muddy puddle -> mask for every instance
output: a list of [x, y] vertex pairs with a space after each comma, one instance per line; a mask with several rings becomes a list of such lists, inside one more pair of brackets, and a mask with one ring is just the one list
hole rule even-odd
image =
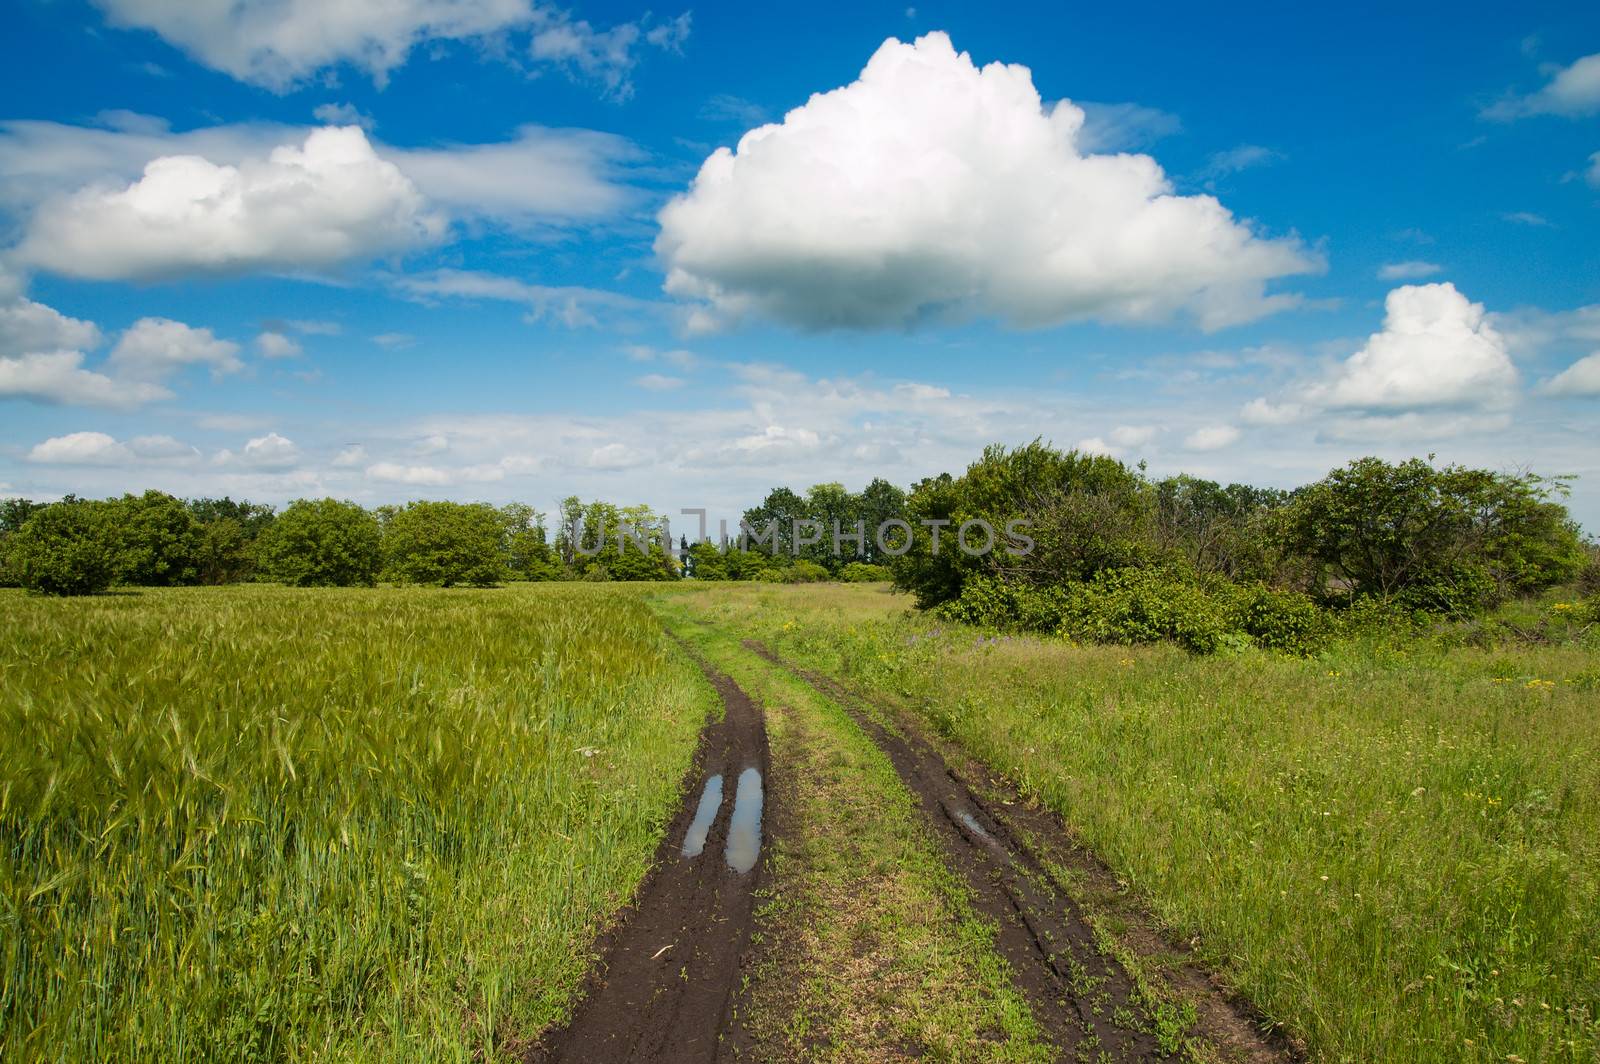
[[739, 874], [747, 873], [754, 867], [759, 857], [761, 842], [761, 821], [763, 801], [763, 784], [760, 770], [748, 767], [739, 776], [725, 850], [725, 860], [729, 867]]
[[697, 857], [702, 853], [709, 833], [722, 803], [723, 777], [719, 774], [714, 774], [707, 779], [693, 820], [685, 837], [680, 853], [685, 857]]

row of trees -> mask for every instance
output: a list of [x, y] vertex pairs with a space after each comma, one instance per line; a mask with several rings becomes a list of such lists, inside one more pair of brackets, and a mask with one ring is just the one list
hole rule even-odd
[[[879, 478], [857, 494], [836, 483], [818, 484], [802, 495], [780, 486], [743, 514], [742, 529], [709, 529], [711, 541], [689, 542], [690, 528], [671, 540], [667, 518], [649, 508], [568, 499], [561, 505], [553, 540], [542, 514], [528, 506], [422, 502], [371, 509], [332, 499], [295, 501], [283, 510], [224, 498], [181, 500], [156, 491], [104, 501], [71, 498], [47, 506], [14, 499], [0, 502], [0, 581], [60, 595], [93, 592], [115, 584], [161, 586], [267, 579], [300, 586], [373, 584], [379, 580], [440, 585], [489, 585], [511, 579], [718, 580], [892, 579], [924, 608], [946, 607], [998, 622], [1057, 613], [1028, 604], [1028, 594], [1106, 582], [1150, 588], [1150, 572], [1181, 583], [1270, 588], [1328, 605], [1367, 597], [1458, 615], [1574, 578], [1592, 552], [1565, 511], [1563, 481], [1412, 460], [1397, 464], [1366, 457], [1294, 492], [1217, 483], [1187, 476], [1154, 479], [1109, 457], [1058, 450], [1038, 441], [1019, 448], [991, 447], [959, 477], [945, 474], [920, 481], [909, 494]], [[873, 532], [890, 520], [918, 529], [983, 521], [998, 529], [1023, 520], [1033, 549], [973, 556], [915, 535], [904, 555], [884, 552]], [[793, 534], [802, 522], [823, 533], [811, 538]]]

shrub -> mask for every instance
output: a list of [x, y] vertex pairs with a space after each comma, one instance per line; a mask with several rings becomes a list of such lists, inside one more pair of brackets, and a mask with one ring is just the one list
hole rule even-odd
[[1261, 585], [1236, 588], [1233, 593], [1233, 623], [1259, 646], [1296, 654], [1308, 654], [1322, 642], [1327, 630], [1325, 614], [1309, 597], [1296, 592], [1277, 590]]
[[1036, 588], [1025, 584], [1011, 583], [992, 577], [979, 576], [969, 578], [960, 596], [935, 608], [935, 614], [950, 620], [991, 628], [1016, 628], [1029, 631], [1050, 632], [1061, 628], [1069, 592], [1062, 588]]
[[884, 566], [861, 562], [852, 562], [842, 567], [838, 575], [839, 579], [844, 582], [855, 583], [878, 582], [891, 580], [892, 575], [888, 568]]
[[350, 586], [375, 584], [381, 557], [379, 524], [375, 516], [353, 502], [325, 498], [320, 500], [295, 500], [274, 522], [259, 540], [260, 561], [267, 574], [284, 583], [296, 586]]
[[118, 544], [115, 581], [122, 584], [157, 587], [195, 583], [198, 578], [198, 558], [201, 550], [202, 528], [187, 506], [177, 498], [159, 491], [149, 490], [138, 496], [130, 494], [110, 503]]
[[1201, 587], [1162, 569], [1122, 569], [1105, 571], [1088, 583], [1073, 586], [1066, 599], [1062, 625], [1063, 632], [1075, 639], [1105, 643], [1132, 644], [1171, 641], [1195, 653], [1211, 653], [1221, 648], [1230, 630], [1225, 604]]
[[18, 532], [9, 538], [7, 563], [20, 584], [32, 592], [57, 595], [85, 595], [104, 591], [113, 581], [118, 559], [116, 528], [106, 503], [71, 500], [41, 508], [29, 517]]
[[397, 582], [451, 586], [458, 585], [491, 586], [507, 577], [507, 565], [504, 543], [505, 526], [501, 514], [487, 504], [465, 504], [442, 501], [438, 502], [413, 502], [392, 515], [384, 528], [382, 540], [386, 575]]
[[831, 578], [828, 570], [821, 565], [805, 559], [799, 559], [786, 568], [780, 571], [779, 578], [785, 583], [807, 583], [827, 581]]

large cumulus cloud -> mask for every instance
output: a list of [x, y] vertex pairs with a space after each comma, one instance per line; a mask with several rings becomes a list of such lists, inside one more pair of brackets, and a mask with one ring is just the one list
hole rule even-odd
[[979, 69], [940, 32], [908, 43], [885, 41], [854, 84], [814, 97], [783, 120], [746, 133], [735, 150], [720, 149], [705, 161], [691, 189], [664, 207], [656, 250], [667, 268], [667, 291], [701, 304], [696, 322], [707, 327], [755, 313], [805, 328], [911, 326], [928, 319], [991, 316], [1025, 328], [1081, 318], [1144, 323], [1186, 311], [1208, 329], [1254, 319], [1293, 300], [1266, 292], [1268, 281], [1320, 268], [1319, 258], [1294, 239], [1263, 239], [1211, 196], [1178, 196], [1156, 160], [1141, 154], [1088, 154], [1079, 146], [1085, 112], [1068, 101], [1044, 105], [1025, 67], [995, 63]]
[[403, 249], [440, 238], [446, 223], [396, 165], [379, 157], [359, 127], [330, 127], [311, 131], [302, 144], [279, 145], [268, 156], [226, 166], [195, 155], [158, 157], [146, 166], [142, 178], [125, 187], [95, 186], [40, 206], [15, 256], [21, 263], [70, 276], [104, 280], [150, 279], [205, 272], [314, 269]]

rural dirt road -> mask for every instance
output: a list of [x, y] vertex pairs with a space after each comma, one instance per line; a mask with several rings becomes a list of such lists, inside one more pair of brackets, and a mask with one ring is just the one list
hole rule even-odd
[[695, 758], [695, 784], [659, 846], [652, 869], [633, 903], [597, 947], [601, 957], [571, 1024], [547, 1037], [530, 1055], [533, 1061], [692, 1064], [715, 1060], [728, 1025], [729, 1003], [750, 934], [754, 893], [763, 880], [759, 838], [751, 829], [760, 830], [759, 781], [767, 776], [767, 743], [761, 710], [732, 680], [700, 663], [722, 700], [725, 717], [703, 730]]
[[[735, 1013], [736, 990], [748, 965], [756, 894], [766, 881], [763, 846], [788, 813], [758, 804], [769, 767], [763, 710], [732, 680], [683, 643], [721, 697], [725, 718], [703, 730], [689, 788], [636, 898], [595, 947], [601, 956], [570, 1025], [551, 1033], [531, 1052], [531, 1061], [641, 1061], [694, 1064], [767, 1058]], [[955, 750], [946, 749], [892, 709], [869, 702], [831, 677], [794, 665], [752, 639], [741, 647], [838, 705], [885, 755], [916, 805], [947, 866], [963, 879], [977, 908], [996, 928], [994, 944], [1058, 1061], [1125, 1061], [1175, 1059], [1149, 1021], [1149, 990], [1108, 951], [1079, 901], [1060, 889], [1062, 868], [1103, 897], [1122, 892], [1106, 869], [1076, 847], [1059, 822]], [[1212, 1060], [1261, 1064], [1297, 1059], [1290, 1047], [1261, 1033], [1259, 1024], [1179, 948], [1128, 912], [1134, 919], [1124, 932], [1166, 985], [1177, 989], [1193, 1009], [1187, 1032], [1207, 1046]]]

